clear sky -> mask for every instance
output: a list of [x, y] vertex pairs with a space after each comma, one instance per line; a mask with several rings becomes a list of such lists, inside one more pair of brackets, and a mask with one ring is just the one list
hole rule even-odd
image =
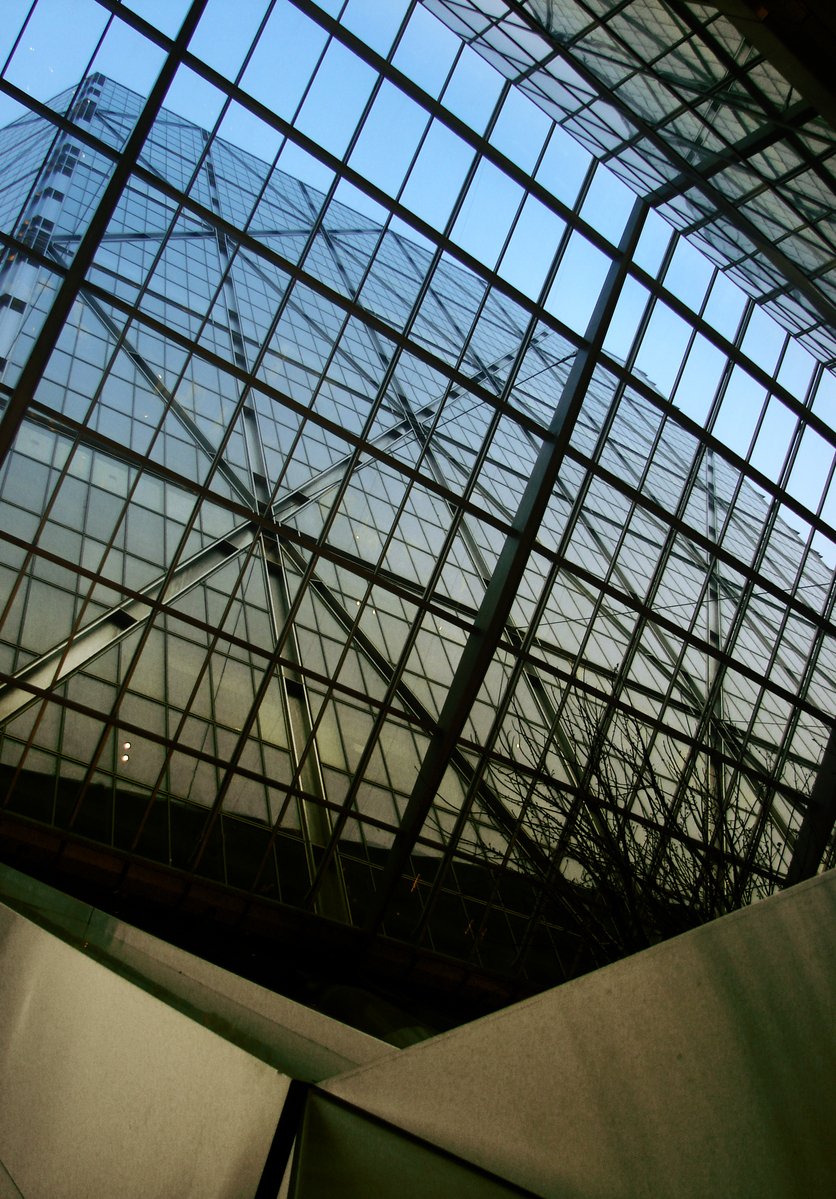
[[[241, 79], [248, 92], [338, 156], [343, 155], [375, 81], [374, 72], [293, 7], [281, 0]], [[94, 69], [143, 94], [149, 90], [163, 61], [160, 50], [90, 0], [40, 0], [15, 49], [14, 41], [30, 7], [30, 0], [4, 0], [0, 52], [9, 79], [36, 98], [47, 101]], [[388, 83], [380, 91], [349, 160], [351, 165], [434, 227], [443, 228], [473, 155], [464, 142]], [[565, 224], [534, 197], [526, 199], [510, 243], [498, 264], [506, 234], [525, 197], [517, 183], [483, 160], [451, 232], [455, 242], [536, 299]], [[459, 39], [419, 7], [394, 57], [395, 64], [433, 95], [441, 95], [447, 107], [481, 133], [493, 111], [503, 84], [500, 74], [470, 49], [461, 54]], [[524, 169], [531, 169], [546, 144], [537, 178], [565, 203], [574, 202], [591, 157], [523, 95], [515, 91], [504, 103], [490, 140]], [[751, 450], [753, 464], [777, 480], [795, 418], [773, 397], [759, 433], [756, 426], [766, 393], [743, 370], [735, 370], [715, 431], [741, 455]], [[210, 0], [190, 49], [231, 79], [237, 75], [262, 18], [263, 0]], [[576, 233], [545, 307], [582, 333], [610, 260]], [[688, 324], [667, 307], [657, 304], [635, 365], [668, 396], [673, 390], [689, 334]], [[698, 338], [675, 393], [675, 402], [696, 420], [703, 420], [725, 361], [706, 339]], [[341, 20], [380, 53], [388, 53], [407, 7], [406, 0], [349, 0]], [[612, 242], [618, 241], [633, 195], [610, 172], [598, 170], [581, 214]], [[165, 106], [207, 128], [215, 124], [225, 97], [197, 75], [183, 67], [171, 87]], [[789, 481], [789, 492], [815, 508], [826, 481], [833, 453], [822, 439], [808, 430]], [[696, 310], [702, 302], [714, 272], [701, 252], [681, 241], [665, 280], [672, 292]], [[269, 160], [280, 146], [277, 133], [235, 104], [225, 114], [220, 134], [235, 144]], [[639, 282], [629, 281], [606, 345], [618, 357], [626, 356], [648, 297]], [[773, 371], [786, 335], [765, 312], [756, 313], [742, 348], [764, 369]], [[726, 336], [735, 328], [746, 297], [730, 280], [722, 279], [712, 287], [706, 317]], [[130, 7], [168, 34], [176, 34], [188, 0], [131, 0]], [[779, 381], [802, 398], [815, 362], [801, 347], [793, 344], [784, 358]], [[330, 171], [299, 149], [285, 148], [282, 168], [323, 189], [330, 183]], [[672, 230], [654, 214], [636, 257], [645, 270], [655, 271]], [[344, 188], [340, 198], [379, 220], [385, 215], [371, 200]], [[23, 115], [19, 105], [0, 95], [0, 125]], [[831, 405], [836, 392], [829, 380], [817, 406]], [[836, 496], [830, 495], [824, 514], [836, 523]], [[425, 141], [401, 192], [404, 178], [430, 122]], [[335, 15], [343, 6], [336, 0], [321, 4]], [[834, 547], [818, 546], [832, 563]], [[319, 68], [308, 93], [305, 88], [318, 63]]]

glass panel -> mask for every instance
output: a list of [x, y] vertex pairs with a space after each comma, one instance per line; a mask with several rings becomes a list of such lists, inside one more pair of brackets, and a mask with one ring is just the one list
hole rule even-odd
[[[471, 980], [489, 969], [509, 987], [557, 982], [740, 906], [835, 861], [831, 833], [808, 851], [809, 795], [827, 758], [833, 715], [836, 510], [831, 253], [830, 130], [722, 20], [681, 22], [646, 2], [509, 6], [503, 0], [310, 4], [208, 3], [186, 51], [171, 48], [188, 6], [137, 0], [124, 8], [37, 0], [31, 11], [7, 4], [0, 159], [0, 757], [4, 799], [32, 835], [93, 842], [102, 870], [163, 867], [169, 880], [211, 879], [219, 902], [287, 923], [304, 907], [306, 928], [356, 926], [408, 942], [411, 963], [454, 954]], [[638, 194], [647, 212], [632, 262], [617, 249]], [[586, 339], [595, 308], [607, 317], [602, 353]], [[717, 37], [736, 55], [732, 84], [718, 70]], [[139, 147], [130, 136], [143, 113], [150, 126]]]

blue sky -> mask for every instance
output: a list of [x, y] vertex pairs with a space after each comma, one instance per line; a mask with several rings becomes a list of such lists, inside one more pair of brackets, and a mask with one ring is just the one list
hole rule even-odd
[[[243, 76], [244, 89], [333, 153], [342, 157], [374, 84], [374, 73], [288, 3], [279, 3]], [[162, 51], [90, 0], [41, 0], [6, 69], [7, 77], [34, 97], [46, 101], [95, 69], [144, 94], [151, 86], [162, 63]], [[383, 85], [348, 162], [392, 197], [398, 193], [416, 150], [425, 138], [400, 198], [419, 217], [440, 230], [444, 226], [473, 155], [465, 143], [394, 87]], [[395, 55], [395, 64], [434, 96], [442, 93], [445, 106], [479, 131], [484, 130], [502, 88], [503, 78], [472, 50], [459, 55], [460, 41], [422, 8], [417, 10]], [[573, 203], [591, 158], [584, 149], [560, 130], [552, 134], [550, 119], [516, 91], [505, 102], [491, 137], [495, 146], [527, 170], [547, 146], [536, 177], [564, 202]], [[735, 371], [718, 419], [717, 434], [776, 479], [795, 420], [779, 401], [772, 399], [760, 432], [755, 427], [765, 394], [744, 371]], [[470, 187], [451, 234], [461, 247], [493, 268], [524, 194], [517, 184], [483, 160]], [[190, 49], [222, 73], [234, 79], [263, 17], [263, 0], [210, 0]], [[564, 228], [560, 218], [529, 196], [499, 268], [500, 276], [536, 299]], [[610, 261], [576, 232], [545, 308], [582, 333]], [[665, 394], [672, 394], [689, 334], [688, 324], [663, 304], [656, 306], [636, 364]], [[724, 362], [708, 340], [699, 338], [677, 388], [675, 400], [694, 419], [703, 421]], [[350, 0], [341, 20], [381, 53], [388, 53], [406, 8], [406, 0]], [[633, 195], [607, 171], [597, 171], [581, 214], [612, 242], [618, 241]], [[197, 75], [183, 67], [171, 87], [166, 106], [206, 128], [213, 126], [225, 97]], [[788, 484], [792, 495], [815, 507], [826, 479], [833, 453], [818, 435], [806, 433]], [[695, 249], [682, 241], [664, 280], [673, 293], [696, 311], [712, 278], [712, 265]], [[278, 151], [280, 136], [241, 106], [231, 105], [223, 120], [221, 136], [267, 160]], [[611, 353], [625, 357], [648, 296], [640, 284], [629, 281], [606, 344]], [[742, 349], [767, 371], [774, 369], [785, 335], [766, 313], [755, 314]], [[722, 278], [711, 291], [705, 315], [722, 333], [729, 335], [739, 319], [745, 296], [732, 282]], [[188, 0], [131, 0], [130, 7], [168, 34], [176, 34]], [[281, 167], [322, 189], [330, 183], [330, 171], [302, 151], [288, 145], [283, 152]], [[814, 363], [800, 346], [791, 346], [778, 379], [798, 396], [803, 397]], [[664, 221], [652, 216], [636, 260], [653, 273], [672, 233]], [[0, 37], [0, 57], [5, 63], [31, 0], [5, 0]], [[379, 220], [382, 210], [356, 192], [340, 196]], [[0, 96], [0, 125], [23, 114], [14, 102]], [[282, 71], [276, 69], [278, 46], [293, 48], [281, 56]], [[336, 14], [342, 4], [332, 0], [321, 6]], [[836, 521], [836, 499], [825, 510]], [[821, 406], [833, 395], [822, 390]]]

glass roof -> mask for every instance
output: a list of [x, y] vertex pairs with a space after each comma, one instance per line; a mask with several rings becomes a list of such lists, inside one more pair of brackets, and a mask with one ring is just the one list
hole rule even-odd
[[151, 863], [181, 882], [200, 879], [246, 905], [311, 914], [389, 945], [415, 946], [536, 987], [566, 978], [759, 898], [833, 863], [834, 565], [836, 561], [833, 400], [826, 269], [828, 182], [829, 130], [718, 17], [698, 5], [441, 3], [245, 3], [232, 30], [225, 0], [167, 5], [89, 0], [75, 12], [38, 0], [5, 30], [0, 141], [0, 760], [7, 827], [120, 862], [124, 881]]
[[605, 6], [577, 0], [529, 0], [524, 4], [498, 5], [472, 0], [429, 0], [428, 6], [531, 99], [702, 250], [824, 362], [833, 362], [836, 234], [833, 217], [835, 133], [827, 121], [716, 7], [676, 0], [637, 0]]

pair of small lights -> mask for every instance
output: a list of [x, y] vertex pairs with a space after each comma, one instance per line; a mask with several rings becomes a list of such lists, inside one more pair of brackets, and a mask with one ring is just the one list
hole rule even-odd
[[129, 754], [128, 752], [131, 748], [131, 741], [125, 741], [122, 746], [123, 752], [121, 756], [121, 761], [126, 764], [129, 760]]

